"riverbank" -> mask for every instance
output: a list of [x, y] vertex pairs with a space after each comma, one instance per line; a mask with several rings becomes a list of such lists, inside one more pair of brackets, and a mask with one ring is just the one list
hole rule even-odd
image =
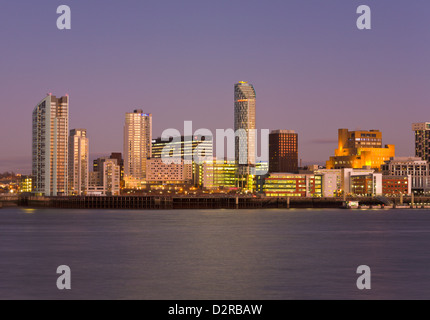
[[[35, 208], [85, 209], [137, 209], [160, 210], [203, 209], [259, 209], [282, 208], [288, 209], [337, 208], [344, 208], [346, 205], [345, 199], [339, 198], [273, 198], [258, 196], [214, 196], [123, 196], [101, 197], [94, 196], [74, 197], [33, 197], [17, 196], [0, 199], [0, 204], [4, 207], [17, 206]], [[357, 202], [360, 209], [378, 209], [415, 208], [430, 209], [430, 197], [413, 199], [406, 197], [403, 199], [390, 199], [382, 197], [355, 198], [351, 197], [346, 200]]]
[[72, 197], [38, 197], [16, 196], [0, 197], [0, 208], [20, 206], [20, 207], [39, 208], [82, 209], [137, 209], [160, 210], [203, 209], [262, 209], [279, 208], [292, 209], [333, 208], [333, 209], [346, 207], [347, 202], [353, 202], [357, 203], [357, 209], [430, 209], [430, 197], [405, 197], [402, 199], [396, 198], [374, 197], [349, 197], [345, 200], [341, 198], [272, 198], [261, 196], [227, 196], [223, 195], [191, 196], [120, 196], [102, 197], [94, 196]]

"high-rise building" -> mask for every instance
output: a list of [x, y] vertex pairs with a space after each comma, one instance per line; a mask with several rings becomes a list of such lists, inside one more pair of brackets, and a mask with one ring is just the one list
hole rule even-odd
[[430, 122], [427, 122], [423, 123], [415, 123], [412, 125], [412, 129], [415, 133], [415, 156], [418, 157], [422, 158], [422, 160], [429, 161], [430, 159]]
[[256, 162], [256, 93], [253, 85], [242, 81], [234, 85], [234, 129], [237, 135], [235, 142], [235, 160], [238, 164], [238, 186], [241, 188], [247, 188], [248, 182], [250, 181], [249, 177], [253, 172]]
[[382, 134], [379, 130], [361, 131], [350, 131], [347, 129], [339, 129], [338, 140], [338, 149], [335, 150], [335, 156], [331, 157], [329, 161], [327, 161], [327, 169], [357, 168], [371, 168], [379, 171], [382, 164], [386, 161], [395, 156], [395, 145], [390, 145], [382, 146]]
[[68, 184], [69, 188], [69, 195], [85, 195], [87, 191], [88, 187], [89, 165], [89, 141], [87, 137], [87, 133], [86, 129], [74, 129], [70, 131], [69, 142], [69, 162], [68, 164], [69, 180]]
[[[147, 159], [152, 156], [152, 114], [144, 114], [142, 110], [134, 110], [134, 113], [127, 113], [125, 122], [124, 133], [124, 178], [128, 181], [134, 181], [138, 183], [144, 182], [146, 178], [146, 169]], [[134, 183], [131, 183], [128, 187], [134, 188]]]
[[33, 192], [39, 195], [49, 196], [66, 195], [68, 191], [68, 137], [69, 99], [68, 95], [58, 98], [50, 94], [35, 106], [33, 113], [32, 124], [33, 128], [32, 137], [32, 173], [34, 180], [34, 187]]
[[269, 172], [287, 172], [294, 173], [298, 171], [298, 134], [291, 130], [277, 130], [271, 132], [269, 136]]

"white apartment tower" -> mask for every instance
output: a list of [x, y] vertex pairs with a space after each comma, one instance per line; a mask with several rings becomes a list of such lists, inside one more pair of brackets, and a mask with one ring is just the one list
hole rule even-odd
[[151, 157], [152, 153], [152, 114], [144, 114], [142, 110], [134, 110], [134, 113], [126, 113], [126, 117], [124, 131], [124, 175], [126, 180], [131, 179], [142, 182], [146, 180], [146, 175], [147, 159]]
[[32, 174], [34, 178], [34, 191], [37, 195], [50, 196], [66, 195], [68, 190], [68, 138], [69, 98], [67, 95], [58, 99], [50, 93], [42, 101], [38, 103], [34, 109], [32, 123], [33, 128], [32, 135]]
[[87, 131], [84, 129], [74, 129], [70, 131], [69, 142], [69, 162], [68, 166], [69, 176], [69, 195], [86, 195], [88, 187], [89, 167], [89, 141], [87, 137]]

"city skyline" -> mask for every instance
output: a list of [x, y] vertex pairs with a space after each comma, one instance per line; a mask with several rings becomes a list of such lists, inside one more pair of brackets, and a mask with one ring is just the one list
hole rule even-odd
[[[138, 107], [154, 115], [154, 137], [158, 137], [165, 128], [182, 128], [183, 120], [190, 120], [204, 128], [233, 128], [231, 85], [240, 80], [250, 81], [258, 90], [257, 129], [282, 129], [295, 130], [299, 135], [299, 158], [305, 163], [325, 163], [335, 148], [337, 128], [380, 130], [384, 133], [384, 142], [396, 145], [396, 156], [414, 156], [414, 135], [409, 125], [426, 120], [426, 108], [430, 101], [428, 72], [430, 67], [430, 46], [426, 40], [430, 36], [426, 12], [430, 5], [397, 1], [390, 2], [390, 6], [372, 2], [373, 28], [368, 32], [358, 31], [355, 24], [357, 1], [346, 3], [339, 1], [321, 4], [315, 1], [304, 4], [298, 1], [263, 3], [238, 1], [234, 3], [223, 1], [209, 5], [192, 1], [180, 4], [172, 2], [143, 4], [132, 1], [106, 5], [102, 8], [96, 3], [77, 1], [72, 6], [74, 24], [70, 32], [60, 32], [55, 27], [55, 13], [50, 4], [28, 4], [23, 11], [22, 4], [7, 3], [0, 14], [3, 23], [15, 33], [0, 32], [0, 38], [5, 43], [20, 38], [14, 47], [4, 46], [2, 72], [7, 83], [0, 88], [2, 99], [0, 171], [12, 170], [24, 173], [31, 172], [31, 119], [27, 115], [34, 104], [44, 93], [70, 94], [70, 128], [86, 128], [91, 141], [91, 158], [122, 150], [123, 114]], [[44, 49], [45, 54], [35, 57], [27, 46]], [[186, 21], [182, 19], [191, 8], [197, 14]], [[68, 49], [58, 56], [56, 47], [67, 45]], [[40, 74], [46, 75], [35, 84], [34, 79]], [[171, 11], [165, 12], [166, 3], [170, 3]], [[59, 80], [58, 69], [66, 75]], [[397, 21], [406, 21], [400, 28]], [[14, 21], [18, 13], [23, 18]], [[110, 25], [114, 17], [117, 23]]]
[[[100, 157], [106, 156], [110, 153], [115, 153], [117, 149], [121, 149], [121, 152], [125, 152], [126, 141], [127, 121], [126, 122], [126, 127], [123, 126], [123, 132], [124, 141], [123, 145], [119, 148], [104, 152], [95, 153], [93, 152], [89, 152], [89, 158], [91, 161], [95, 160]], [[132, 113], [128, 112], [125, 113], [127, 118], [128, 117], [133, 115], [137, 115], [150, 118], [151, 128], [152, 126], [152, 114], [143, 113], [144, 111], [140, 109], [135, 109]], [[321, 160], [315, 161], [299, 158], [299, 161], [305, 165], [313, 165], [315, 164], [324, 166], [327, 161]], [[5, 172], [8, 171], [25, 174], [27, 175], [32, 173], [25, 170], [20, 171], [16, 171], [6, 168]], [[271, 128], [267, 129], [272, 133], [280, 131], [285, 131], [285, 129], [275, 129]], [[46, 97], [42, 101], [42, 102], [48, 99], [52, 96], [56, 99], [56, 96], [52, 95], [52, 93], [48, 93]], [[151, 133], [151, 141], [153, 142], [162, 136], [153, 136]], [[411, 157], [415, 155], [415, 151], [410, 154], [406, 155], [400, 155], [400, 157], [404, 157], [408, 156]], [[421, 125], [427, 124], [427, 122], [419, 123], [412, 124], [412, 126]], [[71, 99], [67, 93], [63, 98], [67, 98], [68, 102]], [[361, 128], [357, 131], [368, 131]], [[324, 141], [319, 142], [323, 145], [327, 143]], [[89, 129], [77, 129], [80, 130], [84, 130], [85, 132]], [[238, 83], [249, 83], [247, 82], [241, 81]], [[413, 141], [415, 147], [415, 137]], [[340, 130], [349, 130], [347, 129], [337, 129]], [[286, 130], [289, 131], [294, 132], [294, 130]], [[375, 129], [370, 129], [370, 131], [374, 131]], [[338, 143], [338, 139], [336, 139], [336, 144]], [[29, 171], [31, 171], [31, 162]], [[178, 131], [182, 134], [181, 129]], [[381, 140], [380, 144], [385, 140]], [[150, 144], [151, 150], [152, 148], [152, 144]], [[300, 147], [298, 150], [300, 155]], [[238, 85], [236, 82], [235, 87]], [[380, 130], [376, 129], [377, 132]], [[149, 131], [152, 132], [152, 129]], [[297, 136], [300, 137], [300, 134]], [[397, 158], [398, 156], [396, 152]], [[234, 111], [233, 116], [234, 118]], [[414, 131], [415, 129], [411, 130]], [[254, 90], [254, 88], [251, 89]], [[66, 107], [69, 108], [69, 106]], [[0, 165], [1, 168], [1, 162]], [[40, 103], [36, 107], [37, 107]]]

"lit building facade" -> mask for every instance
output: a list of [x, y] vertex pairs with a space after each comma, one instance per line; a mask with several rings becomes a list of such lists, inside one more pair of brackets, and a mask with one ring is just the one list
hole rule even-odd
[[32, 160], [33, 192], [38, 195], [51, 196], [66, 195], [68, 191], [68, 142], [69, 96], [58, 98], [50, 94], [35, 106], [33, 111], [32, 126]]
[[120, 195], [120, 167], [117, 163], [117, 160], [106, 157], [107, 158], [100, 158], [96, 160], [97, 164], [97, 171], [90, 172], [89, 179], [88, 194], [91, 195], [114, 196]]
[[412, 125], [412, 129], [415, 133], [415, 156], [420, 158], [426, 161], [430, 161], [430, 122], [426, 122], [422, 123], [415, 123]]
[[350, 195], [354, 194], [354, 192], [352, 184], [352, 178], [355, 176], [361, 176], [372, 175], [376, 172], [375, 171], [374, 169], [361, 169], [345, 168], [341, 170], [341, 188], [342, 194], [345, 193], [346, 195]]
[[153, 140], [152, 145], [152, 158], [160, 159], [164, 156], [175, 158], [178, 157], [185, 161], [192, 161], [192, 166], [193, 184], [197, 186], [199, 182], [198, 169], [200, 163], [196, 163], [197, 157], [200, 161], [197, 162], [204, 162], [205, 158], [211, 159], [213, 156], [213, 136], [204, 136], [198, 135], [196, 136], [184, 136], [173, 138], [172, 136], [167, 142], [160, 138]]
[[379, 196], [383, 194], [382, 181], [382, 173], [370, 173], [368, 174], [360, 174], [354, 175], [350, 177], [350, 186], [352, 195], [369, 196]]
[[102, 182], [106, 195], [111, 196], [120, 195], [120, 167], [117, 163], [116, 159], [107, 159], [103, 163], [103, 173], [102, 177], [103, 177]]
[[411, 194], [411, 176], [385, 176], [385, 174], [382, 178], [382, 193], [387, 196], [398, 195], [402, 194], [403, 195], [407, 195]]
[[202, 189], [209, 190], [219, 190], [228, 191], [237, 189], [236, 180], [237, 182], [237, 169], [238, 167], [235, 161], [219, 160], [214, 160], [212, 161], [207, 161], [199, 165], [199, 185]]
[[379, 130], [361, 131], [349, 131], [346, 129], [339, 129], [338, 138], [338, 149], [335, 150], [335, 156], [331, 157], [330, 158], [326, 165], [327, 169], [358, 168], [370, 168], [379, 171], [382, 164], [386, 161], [395, 156], [395, 145], [387, 145], [382, 148], [382, 134]]
[[19, 192], [22, 193], [31, 193], [33, 190], [32, 184], [33, 180], [31, 176], [21, 176], [19, 182]]
[[254, 179], [249, 177], [249, 176], [253, 174], [253, 168], [255, 168], [256, 160], [256, 93], [253, 85], [242, 81], [234, 85], [234, 129], [237, 135], [235, 139], [235, 159], [238, 164], [238, 187], [245, 189], [249, 189], [248, 183]]
[[89, 165], [89, 141], [87, 137], [87, 131], [84, 129], [74, 129], [70, 131], [69, 142], [69, 158], [68, 169], [69, 175], [68, 179], [69, 195], [85, 195], [87, 191], [88, 187]]
[[168, 141], [164, 141], [160, 138], [153, 140], [152, 145], [152, 158], [162, 158], [163, 150], [166, 155], [170, 157], [179, 157], [184, 160], [191, 161], [189, 160], [194, 160], [195, 156], [208, 157], [213, 157], [213, 136], [199, 136], [182, 136], [175, 139], [171, 137]]
[[338, 169], [316, 169], [313, 174], [322, 176], [322, 196], [327, 198], [339, 196], [341, 192], [342, 188], [342, 170]]
[[[152, 156], [152, 114], [144, 114], [142, 110], [134, 110], [134, 113], [127, 113], [126, 116], [124, 131], [124, 178], [126, 182], [126, 187], [132, 188], [136, 187], [135, 183], [145, 182], [146, 178], [146, 171], [147, 159]], [[134, 180], [134, 184], [130, 182]]]
[[269, 136], [269, 172], [289, 172], [294, 173], [298, 172], [298, 134], [291, 130], [277, 130], [271, 132]]
[[164, 163], [161, 158], [153, 158], [147, 160], [147, 180], [148, 184], [189, 184], [193, 184], [193, 176], [192, 172], [193, 166], [191, 161], [187, 161], [180, 159], [177, 161], [170, 164]]
[[269, 177], [265, 178], [263, 189], [264, 194], [268, 197], [323, 197], [323, 176], [319, 175], [309, 174], [274, 173], [271, 173]]
[[419, 192], [426, 192], [430, 190], [429, 162], [425, 161], [418, 157], [396, 157], [386, 162], [383, 166], [381, 166], [382, 171], [384, 175], [399, 176], [411, 176], [411, 186], [412, 190]]
[[124, 179], [124, 161], [122, 157], [122, 153], [116, 152], [112, 153], [111, 154], [110, 159], [116, 159], [117, 161], [117, 163], [120, 167], [120, 178], [122, 182]]

